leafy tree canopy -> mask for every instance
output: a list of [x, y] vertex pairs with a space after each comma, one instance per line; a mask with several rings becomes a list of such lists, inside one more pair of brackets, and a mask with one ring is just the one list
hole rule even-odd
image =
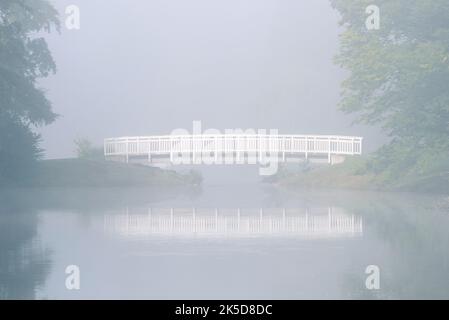
[[45, 77], [56, 71], [56, 67], [46, 42], [42, 36], [42, 32], [49, 32], [54, 29], [59, 30], [58, 12], [45, 0], [0, 0], [0, 180], [14, 179], [29, 167], [31, 162], [39, 156], [40, 151], [37, 145], [40, 137], [31, 130], [35, 127], [49, 124], [55, 120], [56, 114], [52, 111], [50, 101], [46, 98], [45, 93], [36, 83], [39, 78]]
[[[449, 147], [449, 0], [331, 0], [332, 6], [338, 10], [341, 15], [341, 23], [345, 28], [340, 40], [340, 51], [335, 61], [351, 73], [343, 84], [342, 100], [340, 106], [343, 111], [357, 114], [359, 122], [381, 125], [392, 138], [391, 144], [381, 149], [373, 163], [377, 170], [391, 171], [387, 174], [402, 175], [406, 170], [410, 174], [415, 173], [428, 174], [442, 169], [433, 167], [431, 163], [442, 165], [441, 161], [432, 161], [428, 158], [448, 157]], [[368, 30], [365, 24], [367, 17], [365, 10], [372, 3], [380, 8], [380, 30]]]

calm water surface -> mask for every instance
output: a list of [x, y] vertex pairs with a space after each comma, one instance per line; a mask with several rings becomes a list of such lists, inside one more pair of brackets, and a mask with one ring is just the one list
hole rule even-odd
[[[211, 299], [222, 298], [238, 299], [363, 298], [449, 298], [449, 202], [445, 197], [416, 195], [325, 191], [282, 191], [263, 184], [228, 184], [222, 185], [208, 185], [196, 190], [129, 189], [23, 190], [2, 190], [0, 214], [0, 298], [74, 299], [89, 298]], [[78, 265], [81, 272], [81, 290], [67, 290], [65, 268], [69, 265]], [[380, 268], [380, 290], [367, 290], [365, 268], [374, 264]]]

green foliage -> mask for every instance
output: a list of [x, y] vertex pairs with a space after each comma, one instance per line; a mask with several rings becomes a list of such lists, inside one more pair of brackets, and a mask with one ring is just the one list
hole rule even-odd
[[0, 118], [0, 185], [16, 180], [23, 180], [32, 173], [35, 163], [34, 159], [40, 156], [41, 152], [37, 145], [39, 140], [39, 136], [33, 133], [29, 128], [18, 121], [5, 116]]
[[41, 151], [38, 147], [39, 136], [33, 133], [33, 128], [51, 123], [57, 116], [52, 112], [50, 101], [46, 98], [43, 90], [37, 87], [37, 80], [55, 72], [56, 67], [44, 38], [38, 34], [43, 31], [49, 32], [52, 28], [59, 29], [59, 23], [56, 10], [45, 0], [0, 0], [0, 183], [8, 183], [22, 178], [28, 174], [34, 160], [39, 158]]
[[438, 151], [433, 151], [429, 148], [424, 146], [416, 146], [412, 141], [405, 139], [395, 140], [388, 145], [383, 147], [372, 157], [367, 162], [367, 167], [373, 172], [377, 174], [376, 180], [381, 184], [393, 187], [397, 189], [418, 190], [426, 189], [433, 192], [446, 192], [449, 185], [449, 166], [448, 162], [449, 156], [449, 141], [441, 141]]
[[[427, 175], [438, 170], [447, 170], [449, 166], [441, 163], [439, 154], [446, 156], [449, 150], [448, 140], [449, 136], [449, 1], [444, 0], [340, 0], [331, 0], [332, 5], [340, 12], [345, 30], [341, 37], [341, 50], [335, 61], [341, 66], [351, 72], [343, 84], [341, 109], [348, 113], [358, 114], [358, 121], [370, 124], [380, 124], [393, 139], [390, 145], [380, 150], [370, 165], [373, 170], [384, 175], [386, 180], [395, 181], [409, 175]], [[381, 24], [379, 30], [368, 30], [365, 26], [365, 8], [371, 4], [376, 4], [380, 9]], [[438, 164], [432, 162], [438, 159]]]
[[74, 142], [76, 146], [76, 149], [77, 157], [81, 159], [103, 159], [104, 157], [104, 153], [102, 148], [94, 146], [92, 142], [89, 140], [85, 138], [79, 138], [81, 139], [76, 139]]
[[54, 187], [58, 188], [87, 187], [138, 187], [155, 186], [159, 187], [168, 186], [198, 186], [201, 182], [198, 175], [190, 173], [183, 174], [170, 170], [165, 170], [144, 165], [92, 159], [58, 159], [56, 160], [44, 160], [37, 163], [36, 175], [25, 184], [29, 187], [42, 188]]

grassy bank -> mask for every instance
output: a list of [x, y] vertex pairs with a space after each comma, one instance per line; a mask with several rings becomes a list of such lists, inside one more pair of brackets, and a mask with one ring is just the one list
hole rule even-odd
[[142, 165], [121, 163], [99, 160], [75, 159], [63, 159], [59, 160], [50, 160], [38, 161], [35, 172], [30, 178], [20, 184], [20, 186], [29, 187], [124, 187], [159, 186], [196, 185], [201, 183], [201, 177], [195, 173], [181, 174], [174, 171], [161, 169]]
[[394, 191], [425, 192], [441, 193], [445, 194], [449, 193], [449, 173], [442, 171], [438, 171], [431, 174], [420, 175], [419, 173], [410, 173], [393, 179], [388, 175], [382, 173], [378, 174], [369, 169], [369, 160], [362, 158], [352, 158], [341, 164], [330, 166], [313, 166], [306, 164], [294, 168], [290, 167], [285, 167], [280, 169], [277, 175], [269, 179], [268, 182], [287, 187], [316, 188], [354, 189], [361, 190]]

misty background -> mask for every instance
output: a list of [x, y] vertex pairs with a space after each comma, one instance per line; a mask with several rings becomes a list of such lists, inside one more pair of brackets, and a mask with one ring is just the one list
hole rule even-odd
[[[202, 298], [253, 299], [385, 299], [448, 298], [449, 194], [449, 0], [377, 0], [381, 28], [366, 28], [366, 0], [332, 0], [347, 28], [339, 28], [339, 14], [331, 8], [329, 0], [131, 0], [50, 0], [60, 11], [61, 33], [44, 34], [49, 45], [40, 36], [46, 26], [55, 27], [60, 22], [48, 0], [0, 0], [0, 299], [93, 299], [118, 298], [189, 299]], [[364, 155], [351, 157], [337, 165], [311, 165], [312, 161], [281, 163], [275, 176], [259, 176], [259, 166], [204, 165], [155, 167], [144, 166], [137, 162], [106, 161], [100, 146], [106, 137], [167, 134], [178, 128], [191, 129], [194, 120], [202, 121], [203, 129], [277, 129], [284, 134], [327, 134], [364, 136]], [[390, 133], [392, 139], [377, 152], [365, 155], [386, 141], [377, 128], [351, 125], [357, 111]], [[77, 5], [81, 10], [81, 31], [65, 29], [66, 6]], [[67, 285], [67, 266], [78, 266], [81, 271], [81, 290], [71, 290]], [[380, 291], [367, 287], [367, 266], [378, 266], [381, 271]], [[345, 109], [353, 112], [350, 117], [338, 111], [339, 100]], [[58, 67], [56, 74], [47, 78], [47, 73], [53, 71], [53, 57]], [[344, 71], [332, 62], [337, 52]], [[40, 161], [40, 147], [46, 149], [46, 161]], [[36, 126], [42, 134], [42, 145], [34, 134]], [[344, 78], [345, 95], [341, 101], [340, 92]], [[36, 88], [36, 80], [45, 91], [45, 95]], [[53, 110], [61, 116], [55, 122]]]
[[[74, 157], [74, 138], [87, 138], [100, 146], [106, 137], [168, 134], [177, 127], [192, 130], [192, 120], [202, 120], [203, 129], [252, 128], [278, 129], [280, 134], [322, 134], [357, 135], [365, 137], [364, 151], [372, 151], [381, 144], [381, 136], [375, 128], [351, 124], [354, 118], [336, 110], [340, 95], [340, 85], [346, 73], [333, 63], [333, 58], [338, 50], [339, 16], [327, 0], [302, 1], [292, 0], [229, 0], [225, 1], [195, 0], [153, 0], [149, 1], [101, 0], [51, 1], [60, 12], [62, 24], [61, 34], [53, 33], [45, 36], [58, 68], [57, 74], [40, 81], [60, 118], [51, 125], [40, 129], [47, 158]], [[65, 8], [72, 4], [79, 6], [81, 14], [81, 30], [69, 30], [65, 28]]]

